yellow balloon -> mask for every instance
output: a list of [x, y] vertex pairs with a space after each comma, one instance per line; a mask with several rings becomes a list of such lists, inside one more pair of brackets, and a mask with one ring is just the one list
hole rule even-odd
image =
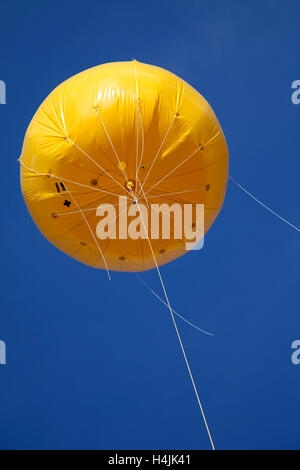
[[[98, 239], [97, 226], [99, 219], [97, 208], [100, 204], [117, 206], [120, 195], [129, 198], [129, 204], [138, 202], [162, 204], [204, 204], [204, 233], [212, 225], [223, 204], [228, 176], [228, 151], [224, 135], [215, 114], [205, 99], [192, 87], [180, 78], [164, 69], [135, 61], [104, 64], [84, 71], [60, 84], [44, 101], [33, 118], [27, 130], [20, 159], [22, 193], [30, 214], [40, 230], [49, 241], [65, 253], [83, 263], [96, 268], [124, 271], [142, 271], [155, 267], [155, 258], [160, 266], [186, 253], [184, 233], [181, 239], [164, 239], [162, 235], [151, 241], [151, 247], [148, 238], [132, 239]], [[121, 218], [122, 206], [116, 218]]]

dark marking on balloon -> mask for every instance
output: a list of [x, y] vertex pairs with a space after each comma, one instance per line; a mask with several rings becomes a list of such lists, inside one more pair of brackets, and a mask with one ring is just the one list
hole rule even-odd
[[[62, 191], [66, 191], [66, 189], [63, 183], [61, 182], [60, 184]], [[60, 188], [58, 183], [55, 183], [56, 188], [58, 193], [60, 193]]]
[[67, 207], [69, 207], [71, 205], [71, 201], [65, 200], [63, 205]]

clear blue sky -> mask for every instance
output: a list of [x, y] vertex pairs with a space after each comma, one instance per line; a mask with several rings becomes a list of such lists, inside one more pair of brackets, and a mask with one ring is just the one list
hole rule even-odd
[[[187, 449], [210, 448], [168, 311], [130, 274], [113, 273], [110, 283], [104, 272], [81, 265], [57, 250], [42, 237], [26, 210], [19, 187], [19, 168], [17, 163], [27, 125], [40, 103], [57, 84], [80, 71], [101, 63], [134, 58], [169, 69], [189, 82], [205, 96], [216, 112], [227, 138], [230, 154], [230, 174], [286, 218], [299, 225], [299, 135], [300, 107], [291, 103], [291, 82], [299, 78], [300, 6], [298, 1], [139, 1], [30, 1], [24, 2], [11, 1], [1, 6], [0, 51], [0, 79], [7, 83], [7, 104], [0, 106], [1, 191], [1, 297], [0, 338], [7, 344], [7, 364], [0, 366], [0, 449]], [[300, 338], [299, 315], [299, 234], [262, 209], [229, 182], [224, 209], [206, 237], [204, 249], [187, 255], [161, 269], [174, 309], [201, 327], [214, 332], [214, 337], [204, 336], [179, 320], [179, 325], [217, 449], [300, 448], [300, 367], [291, 363], [291, 342]], [[160, 289], [154, 270], [144, 275], [153, 288]]]

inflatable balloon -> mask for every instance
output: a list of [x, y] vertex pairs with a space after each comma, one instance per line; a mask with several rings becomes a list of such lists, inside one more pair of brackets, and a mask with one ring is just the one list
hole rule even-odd
[[[37, 111], [27, 130], [20, 159], [22, 193], [29, 211], [38, 228], [51, 243], [70, 256], [91, 267], [121, 271], [141, 271], [155, 267], [153, 255], [160, 266], [186, 253], [184, 233], [181, 238], [159, 236], [151, 240], [153, 253], [145, 236], [137, 239], [118, 236], [105, 239], [98, 236], [99, 222], [105, 206], [109, 207], [107, 217], [112, 217], [120, 224], [122, 206], [133, 214], [142, 202], [149, 208], [150, 203], [163, 204], [204, 204], [204, 234], [210, 228], [222, 206], [228, 178], [228, 150], [222, 130], [214, 113], [208, 103], [195, 89], [172, 73], [158, 67], [133, 61], [129, 62], [109, 63], [86, 70], [60, 84], [46, 99]], [[116, 213], [110, 208], [118, 206], [120, 212]]]

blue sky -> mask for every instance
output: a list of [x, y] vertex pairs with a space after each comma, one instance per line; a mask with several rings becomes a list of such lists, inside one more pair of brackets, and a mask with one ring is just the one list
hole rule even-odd
[[[130, 274], [114, 273], [109, 283], [105, 272], [81, 265], [57, 250], [42, 237], [25, 208], [19, 186], [18, 158], [27, 126], [36, 109], [53, 88], [72, 75], [97, 64], [133, 58], [169, 69], [193, 85], [212, 105], [222, 125], [230, 150], [230, 174], [284, 217], [299, 226], [299, 129], [300, 107], [291, 103], [291, 83], [299, 78], [300, 6], [297, 1], [195, 1], [111, 2], [30, 1], [24, 2], [11, 1], [1, 6], [0, 51], [0, 78], [7, 84], [7, 105], [0, 105], [2, 198], [1, 251], [1, 293], [0, 337], [7, 345], [7, 365], [0, 365], [0, 449], [206, 449], [209, 443], [168, 311]], [[171, 301], [176, 310], [201, 327], [215, 333], [214, 337], [204, 336], [178, 319], [178, 323], [215, 443], [218, 449], [294, 449], [300, 447], [300, 367], [291, 363], [291, 342], [300, 338], [299, 317], [299, 234], [267, 212], [230, 183], [223, 210], [206, 237], [204, 249], [191, 253], [161, 269]], [[158, 291], [159, 285], [155, 271], [144, 273], [144, 278]]]

